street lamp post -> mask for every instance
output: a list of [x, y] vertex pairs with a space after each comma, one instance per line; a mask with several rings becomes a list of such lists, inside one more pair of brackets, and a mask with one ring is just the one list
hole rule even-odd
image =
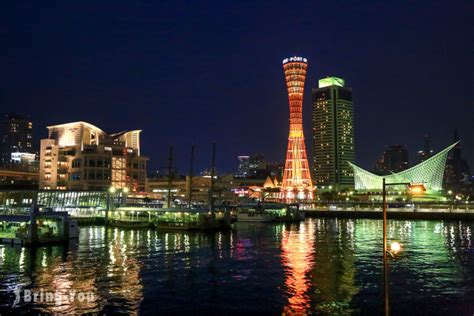
[[386, 225], [387, 220], [386, 191], [386, 181], [383, 177], [383, 188], [382, 192], [383, 196], [383, 262], [384, 284], [384, 315], [389, 315], [389, 303], [388, 282], [388, 278], [387, 255], [387, 248]]
[[400, 251], [400, 244], [395, 242], [392, 244], [391, 251], [388, 251], [387, 246], [387, 238], [386, 234], [387, 228], [387, 212], [386, 189], [387, 186], [408, 186], [410, 190], [413, 194], [422, 194], [425, 190], [423, 184], [413, 184], [409, 182], [390, 183], [386, 183], [386, 179], [383, 177], [383, 188], [382, 192], [383, 196], [383, 264], [384, 286], [384, 315], [389, 315], [389, 286], [388, 275], [387, 252], [393, 257], [393, 253]]

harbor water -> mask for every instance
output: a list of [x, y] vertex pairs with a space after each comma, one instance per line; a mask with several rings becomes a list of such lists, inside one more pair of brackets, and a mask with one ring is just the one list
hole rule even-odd
[[[0, 308], [1, 312], [30, 313], [69, 313], [144, 314], [168, 313], [229, 314], [237, 313], [350, 315], [357, 314], [380, 314], [383, 308], [382, 250], [382, 221], [373, 219], [320, 219], [310, 218], [301, 223], [281, 224], [237, 223], [232, 230], [221, 232], [163, 232], [151, 229], [126, 229], [98, 226], [81, 228], [80, 238], [64, 246], [47, 246], [35, 248], [0, 245]], [[474, 249], [473, 238], [474, 222], [446, 221], [417, 221], [389, 220], [388, 240], [402, 243], [402, 251], [389, 261], [389, 290], [392, 314], [421, 315], [474, 315]], [[27, 290], [32, 293], [51, 292], [56, 294], [91, 293], [87, 300], [72, 299], [50, 300], [43, 298], [28, 301], [23, 297], [16, 301], [16, 292]]]

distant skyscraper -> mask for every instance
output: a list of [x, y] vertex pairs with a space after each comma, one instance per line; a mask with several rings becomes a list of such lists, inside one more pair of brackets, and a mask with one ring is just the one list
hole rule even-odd
[[250, 156], [249, 161], [249, 175], [252, 176], [257, 176], [259, 173], [259, 171], [266, 170], [267, 164], [264, 155], [260, 154], [255, 154]]
[[312, 90], [313, 98], [312, 127], [313, 135], [313, 157], [314, 177], [317, 188], [327, 187], [331, 186], [337, 189], [351, 187], [354, 185], [353, 171], [349, 163], [354, 163], [355, 156], [352, 91], [350, 88], [346, 87], [343, 79], [335, 77], [329, 77], [319, 80], [318, 88]]
[[307, 158], [303, 129], [303, 113], [302, 108], [303, 104], [304, 84], [307, 67], [307, 62], [306, 58], [298, 57], [291, 57], [283, 60], [283, 65], [286, 81], [288, 94], [290, 114], [290, 127], [286, 160], [281, 190], [281, 198], [287, 200], [304, 199], [309, 200], [313, 200], [313, 189], [310, 170]]
[[447, 187], [452, 188], [456, 188], [457, 185], [468, 181], [470, 170], [469, 166], [466, 160], [462, 159], [461, 148], [461, 144], [459, 135], [457, 129], [454, 131], [454, 135], [453, 139], [456, 144], [452, 150], [448, 158], [446, 166], [445, 177], [445, 182]]
[[392, 145], [386, 147], [385, 150], [380, 159], [376, 164], [375, 169], [378, 174], [387, 174], [400, 172], [409, 168], [409, 155], [408, 151], [405, 146], [401, 145]]
[[422, 162], [428, 159], [433, 156], [433, 151], [431, 148], [431, 141], [427, 134], [426, 136], [425, 134], [424, 143], [424, 145], [423, 150], [418, 151], [418, 153], [419, 161]]
[[238, 156], [239, 165], [238, 168], [237, 176], [240, 177], [247, 177], [249, 174], [249, 159], [250, 157], [246, 155], [240, 155], [242, 156]]
[[266, 161], [264, 155], [260, 154], [255, 154], [251, 155], [244, 155], [238, 156], [239, 164], [238, 170], [235, 177], [245, 178], [260, 179], [265, 179], [270, 176], [273, 177], [277, 177], [280, 182], [282, 178], [284, 165], [277, 163], [270, 163]]
[[24, 116], [9, 114], [4, 115], [0, 124], [0, 164], [6, 164], [18, 162], [18, 159], [29, 158], [34, 157], [34, 150], [32, 140], [33, 135], [32, 124], [29, 116]]

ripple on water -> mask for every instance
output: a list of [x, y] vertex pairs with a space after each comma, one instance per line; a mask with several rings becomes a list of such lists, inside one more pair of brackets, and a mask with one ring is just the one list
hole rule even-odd
[[[379, 220], [307, 219], [304, 223], [290, 225], [280, 224], [259, 225], [238, 223], [233, 231], [219, 233], [159, 232], [152, 230], [122, 230], [114, 228], [94, 227], [81, 228], [80, 241], [65, 247], [43, 247], [32, 249], [0, 245], [0, 309], [8, 311], [14, 298], [13, 289], [18, 284], [33, 290], [47, 289], [66, 294], [71, 289], [94, 292], [95, 298], [92, 302], [30, 303], [21, 302], [14, 312], [74, 313], [95, 312], [108, 313], [162, 312], [181, 313], [191, 312], [212, 313], [226, 313], [239, 311], [278, 314], [282, 313], [347, 314], [381, 311], [380, 300], [382, 279], [381, 242], [382, 226]], [[427, 221], [401, 221], [389, 220], [388, 239], [400, 241], [403, 249], [396, 260], [390, 260], [390, 288], [392, 311], [398, 314], [441, 314], [453, 311], [464, 315], [474, 309], [474, 258], [472, 238], [473, 223]]]

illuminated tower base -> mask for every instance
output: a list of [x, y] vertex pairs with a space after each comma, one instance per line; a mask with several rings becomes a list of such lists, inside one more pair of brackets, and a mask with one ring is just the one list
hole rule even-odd
[[307, 66], [307, 62], [306, 58], [298, 57], [293, 57], [283, 60], [283, 66], [287, 85], [290, 111], [290, 127], [286, 160], [281, 189], [280, 198], [287, 201], [300, 200], [312, 200], [314, 197], [311, 175], [308, 163], [304, 138], [302, 118], [302, 113], [304, 86]]

